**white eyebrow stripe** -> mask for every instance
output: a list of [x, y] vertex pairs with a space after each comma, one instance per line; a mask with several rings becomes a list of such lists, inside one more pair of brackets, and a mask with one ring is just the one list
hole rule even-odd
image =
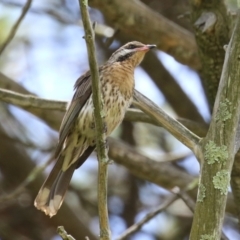
[[110, 58], [108, 62], [112, 62], [117, 61], [118, 58], [121, 57], [122, 57], [130, 53], [133, 53], [134, 51], [134, 49], [120, 49], [120, 50], [114, 53]]

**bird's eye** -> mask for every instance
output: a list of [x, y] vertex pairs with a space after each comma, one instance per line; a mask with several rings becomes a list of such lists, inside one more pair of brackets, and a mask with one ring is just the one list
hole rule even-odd
[[137, 48], [137, 46], [133, 44], [131, 44], [127, 46], [127, 49], [133, 49]]

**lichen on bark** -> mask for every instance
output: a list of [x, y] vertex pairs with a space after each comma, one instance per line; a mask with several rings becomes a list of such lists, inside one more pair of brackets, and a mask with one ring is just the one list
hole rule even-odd
[[202, 184], [200, 184], [199, 187], [197, 199], [197, 202], [203, 202], [203, 200], [206, 196], [206, 187]]
[[231, 112], [232, 104], [228, 99], [226, 99], [222, 102], [220, 102], [219, 107], [219, 108], [216, 119], [219, 120], [221, 120], [225, 122], [227, 120], [231, 118], [232, 114]]
[[205, 235], [202, 235], [200, 240], [214, 240], [214, 236], [207, 234], [203, 234]]
[[216, 145], [213, 141], [209, 141], [206, 145], [205, 148], [205, 152], [204, 156], [207, 161], [208, 164], [221, 163], [225, 164], [226, 160], [228, 157], [227, 147], [225, 145], [219, 146]]
[[218, 172], [217, 173], [213, 178], [213, 182], [214, 186], [215, 189], [219, 189], [222, 196], [223, 195], [227, 195], [228, 191], [228, 187], [230, 182], [230, 175], [228, 171], [226, 170], [222, 170]]

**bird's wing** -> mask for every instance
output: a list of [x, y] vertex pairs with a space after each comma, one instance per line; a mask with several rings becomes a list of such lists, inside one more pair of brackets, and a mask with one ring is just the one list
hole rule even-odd
[[71, 102], [63, 119], [60, 127], [59, 136], [59, 140], [58, 145], [56, 149], [55, 156], [57, 157], [61, 151], [64, 142], [70, 131], [75, 119], [90, 96], [92, 92], [91, 83], [91, 76], [90, 71], [88, 71], [77, 80], [74, 86], [75, 91], [76, 90]]

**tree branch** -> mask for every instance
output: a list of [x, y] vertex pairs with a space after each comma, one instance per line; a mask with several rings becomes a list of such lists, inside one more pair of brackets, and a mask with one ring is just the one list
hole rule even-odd
[[208, 236], [208, 239], [220, 239], [222, 226], [225, 212], [225, 208], [231, 173], [235, 155], [239, 148], [238, 129], [240, 114], [240, 94], [240, 84], [239, 80], [240, 74], [240, 63], [239, 59], [240, 53], [240, 11], [239, 11], [235, 28], [229, 44], [227, 48], [225, 59], [218, 92], [213, 112], [212, 120], [210, 126], [207, 136], [201, 143], [201, 147], [202, 153], [201, 157], [203, 164], [202, 163], [200, 182], [198, 196], [190, 238], [192, 240], [200, 239], [204, 236]]
[[167, 130], [175, 137], [194, 152], [195, 154], [197, 151], [197, 147], [201, 139], [193, 133], [190, 131], [177, 121], [168, 115], [166, 113], [150, 100], [136, 90], [135, 89], [134, 96], [134, 105], [143, 111], [157, 121], [163, 125], [166, 130]]
[[75, 240], [75, 238], [74, 238], [66, 232], [63, 226], [59, 226], [57, 229], [57, 233], [60, 235], [63, 240]]
[[92, 96], [94, 109], [94, 113], [96, 134], [96, 139], [97, 153], [99, 162], [98, 166], [98, 208], [99, 212], [100, 232], [100, 240], [106, 240], [110, 239], [110, 232], [108, 216], [107, 199], [107, 174], [108, 156], [106, 142], [106, 136], [104, 128], [104, 122], [103, 118], [105, 114], [104, 115], [102, 104], [102, 99], [100, 87], [99, 76], [99, 72], [98, 68], [95, 54], [94, 35], [89, 16], [88, 9], [88, 0], [79, 0], [80, 7], [82, 18], [85, 34], [85, 38], [87, 46], [89, 64], [90, 66], [92, 85]]
[[202, 70], [201, 72], [208, 99], [210, 104], [210, 108], [212, 109], [214, 104], [222, 71], [225, 53], [223, 46], [229, 43], [229, 26], [227, 10], [224, 0], [207, 0], [209, 1], [201, 0], [198, 1], [194, 0], [190, 0], [191, 8], [192, 6], [191, 16], [194, 32], [195, 30], [196, 41], [198, 45], [199, 52], [199, 56], [202, 64]]
[[8, 36], [2, 45], [1, 44], [0, 51], [0, 55], [1, 55], [7, 46], [11, 41], [14, 37], [20, 24], [24, 18], [28, 11], [31, 5], [32, 1], [33, 0], [27, 0], [27, 1], [22, 10], [22, 12], [15, 24], [13, 26]]
[[18, 106], [24, 109], [32, 108], [36, 108], [54, 110], [59, 110], [65, 112], [67, 107], [67, 102], [65, 101], [61, 101], [45, 99], [37, 97], [37, 96], [22, 94], [5, 89], [0, 89], [0, 99], [5, 102], [10, 103], [16, 106]]
[[[141, 111], [137, 109], [129, 108], [125, 115], [125, 116], [124, 120], [128, 121], [137, 122], [148, 123], [156, 126], [163, 127], [164, 127], [164, 125], [150, 117], [148, 115]], [[197, 135], [201, 137], [202, 137], [206, 136], [208, 128], [208, 125], [206, 124], [197, 122], [182, 118], [177, 118], [177, 121], [184, 125], [186, 127]], [[0, 100], [1, 98], [1, 92], [0, 94]]]

